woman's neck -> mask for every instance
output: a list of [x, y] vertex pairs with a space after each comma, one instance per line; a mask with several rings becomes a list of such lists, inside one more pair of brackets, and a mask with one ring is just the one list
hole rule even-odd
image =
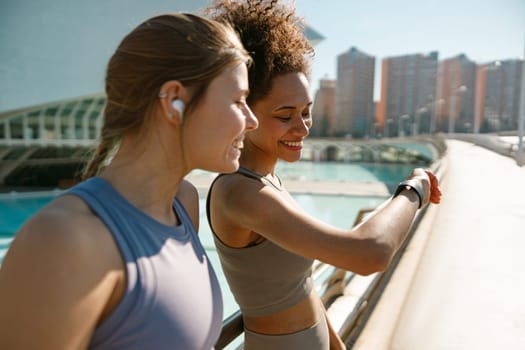
[[166, 158], [167, 153], [153, 150], [144, 143], [140, 145], [123, 142], [119, 150], [108, 167], [101, 172], [100, 176], [112, 184], [115, 189], [132, 204], [149, 215], [162, 222], [169, 224], [176, 222], [172, 208], [172, 203], [185, 174], [181, 167], [170, 166], [174, 161]]
[[275, 169], [279, 158], [269, 155], [249, 142], [245, 142], [245, 146], [241, 153], [240, 159], [239, 160], [240, 166], [255, 172], [263, 176], [269, 175], [274, 176], [275, 174]]

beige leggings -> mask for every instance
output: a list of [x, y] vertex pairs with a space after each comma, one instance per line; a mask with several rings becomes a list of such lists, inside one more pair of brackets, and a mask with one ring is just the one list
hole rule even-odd
[[329, 335], [327, 323], [323, 312], [320, 320], [315, 324], [308, 328], [294, 333], [282, 335], [268, 335], [258, 333], [245, 329], [245, 333], [244, 350], [325, 350], [329, 350]]

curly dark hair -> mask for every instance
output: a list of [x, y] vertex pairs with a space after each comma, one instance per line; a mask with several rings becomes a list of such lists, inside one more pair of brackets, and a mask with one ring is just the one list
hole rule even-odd
[[280, 4], [278, 0], [216, 0], [205, 10], [205, 14], [214, 20], [231, 25], [238, 33], [245, 48], [253, 58], [253, 63], [249, 68], [249, 80], [250, 94], [247, 101], [250, 106], [268, 94], [272, 86], [273, 79], [277, 76], [289, 73], [303, 72], [308, 78], [310, 71], [310, 60], [314, 54], [314, 50], [304, 34], [304, 26], [302, 18], [297, 16], [293, 7]]

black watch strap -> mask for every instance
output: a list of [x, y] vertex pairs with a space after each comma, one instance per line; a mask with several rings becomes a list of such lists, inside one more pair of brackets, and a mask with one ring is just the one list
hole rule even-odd
[[423, 203], [423, 192], [421, 186], [421, 185], [418, 181], [412, 180], [405, 180], [399, 184], [393, 196], [394, 197], [395, 197], [405, 189], [408, 187], [413, 190], [417, 195], [419, 200], [419, 204], [418, 208], [421, 208]]

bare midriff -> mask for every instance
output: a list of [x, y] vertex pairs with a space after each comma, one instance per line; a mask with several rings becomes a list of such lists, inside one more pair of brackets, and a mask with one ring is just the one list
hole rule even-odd
[[310, 327], [317, 323], [324, 311], [321, 307], [319, 298], [313, 289], [311, 294], [295, 305], [271, 315], [258, 317], [243, 316], [244, 326], [249, 330], [257, 333], [274, 335], [294, 333]]

